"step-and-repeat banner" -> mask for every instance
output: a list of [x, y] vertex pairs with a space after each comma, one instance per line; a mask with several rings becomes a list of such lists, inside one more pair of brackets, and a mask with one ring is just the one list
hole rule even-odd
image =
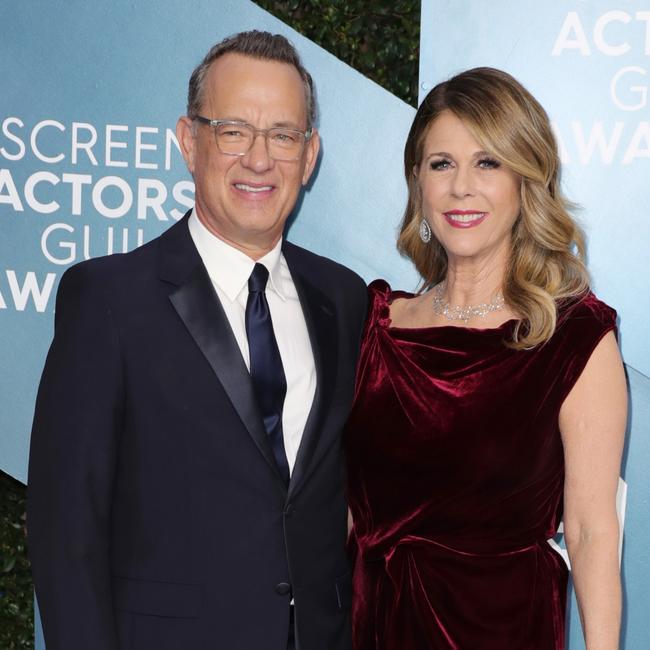
[[[411, 268], [395, 251], [394, 242], [406, 195], [402, 175], [402, 148], [415, 111], [247, 0], [161, 0], [155, 3], [58, 1], [34, 0], [28, 4], [4, 3], [0, 8], [0, 68], [3, 88], [0, 97], [0, 323], [3, 335], [0, 341], [0, 468], [25, 481], [35, 391], [52, 333], [54, 299], [59, 279], [67, 266], [90, 257], [128, 251], [159, 234], [177, 220], [193, 202], [193, 186], [173, 135], [177, 117], [184, 112], [187, 81], [192, 70], [213, 43], [234, 32], [256, 28], [286, 34], [298, 48], [318, 87], [322, 155], [314, 178], [289, 229], [289, 239], [349, 265], [369, 281], [381, 275], [400, 288], [414, 289], [418, 279]], [[627, 592], [626, 649], [648, 646], [647, 619], [642, 614], [650, 571], [642, 547], [650, 532], [647, 509], [648, 480], [642, 473], [650, 458], [646, 423], [650, 416], [650, 352], [642, 339], [642, 324], [650, 298], [640, 265], [649, 230], [648, 201], [641, 182], [650, 162], [650, 138], [646, 102], [649, 19], [637, 2], [607, 20], [605, 3], [563, 3], [564, 10], [541, 9], [531, 0], [518, 3], [444, 2], [423, 2], [421, 86], [424, 90], [455, 71], [475, 65], [493, 65], [512, 71], [538, 96], [554, 118], [563, 147], [568, 194], [584, 206], [582, 217], [590, 237], [590, 263], [598, 293], [620, 311], [624, 352], [629, 365], [633, 405], [631, 434], [623, 473], [630, 486], [623, 565]], [[574, 609], [571, 649], [582, 648]]]
[[[212, 44], [235, 32], [256, 28], [284, 34], [295, 44], [316, 81], [320, 111], [321, 159], [289, 230], [289, 240], [354, 267], [368, 281], [380, 276], [389, 278], [396, 286], [416, 287], [414, 270], [395, 252], [395, 232], [406, 200], [401, 168], [402, 148], [415, 110], [247, 0], [160, 0], [156, 3], [115, 0], [109, 3], [33, 0], [28, 3], [1, 3], [0, 67], [2, 83], [0, 101], [0, 469], [26, 481], [30, 429], [37, 386], [52, 333], [54, 301], [60, 277], [68, 266], [90, 257], [128, 251], [158, 235], [176, 221], [193, 203], [193, 184], [182, 159], [174, 133], [177, 117], [185, 112], [188, 77]], [[37, 650], [43, 648], [42, 639], [37, 638]]]
[[162, 0], [156, 3], [119, 0], [108, 3], [36, 0], [26, 3], [4, 3], [0, 6], [2, 91], [0, 95], [0, 383], [0, 468], [25, 482], [29, 439], [36, 389], [52, 333], [54, 303], [59, 279], [67, 267], [90, 257], [128, 251], [163, 232], [193, 204], [194, 188], [175, 139], [176, 118], [185, 112], [188, 77], [212, 44], [235, 32], [257, 28], [283, 33], [295, 44], [316, 81], [320, 110], [321, 158], [313, 180], [289, 229], [290, 240], [354, 267], [368, 280], [385, 275], [401, 286], [415, 287], [415, 274], [394, 250], [395, 231], [403, 209], [405, 191], [401, 169], [402, 148], [415, 110], [247, 0]]
[[[622, 473], [628, 485], [622, 564], [626, 604], [623, 649], [636, 650], [650, 647], [650, 622], [647, 612], [650, 589], [650, 504], [650, 346], [646, 329], [650, 311], [650, 283], [646, 269], [650, 239], [650, 6], [647, 1], [575, 0], [542, 3], [537, 0], [509, 0], [452, 2], [448, 0], [423, 0], [420, 69], [420, 100], [438, 82], [463, 70], [479, 66], [490, 66], [506, 70], [522, 82], [543, 103], [553, 123], [563, 162], [563, 186], [568, 197], [581, 206], [577, 216], [587, 232], [589, 265], [596, 294], [619, 311], [620, 338], [629, 378], [631, 398], [630, 423]], [[584, 648], [575, 602], [571, 611], [570, 650]]]

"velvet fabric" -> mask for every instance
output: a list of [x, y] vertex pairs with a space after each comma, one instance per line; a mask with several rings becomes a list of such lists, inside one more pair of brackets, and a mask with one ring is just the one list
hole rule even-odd
[[370, 306], [359, 364], [355, 400], [344, 438], [348, 462], [348, 494], [354, 521], [351, 543], [355, 560], [353, 579], [353, 650], [564, 650], [567, 568], [560, 556], [547, 544], [561, 522], [564, 479], [563, 447], [558, 426], [559, 409], [603, 334], [615, 328], [615, 312], [591, 294], [560, 307], [556, 332], [547, 343], [532, 350], [514, 351], [503, 344], [517, 321], [508, 321], [494, 330], [462, 327], [392, 328], [389, 315], [391, 301], [412, 295], [391, 289], [383, 280], [370, 284]]

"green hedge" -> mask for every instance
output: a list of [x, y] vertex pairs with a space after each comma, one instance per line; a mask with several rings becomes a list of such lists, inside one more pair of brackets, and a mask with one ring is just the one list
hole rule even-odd
[[32, 590], [30, 570], [26, 552], [25, 535], [25, 486], [4, 473], [0, 471], [0, 649], [5, 650], [20, 650], [34, 648], [34, 629], [32, 605]]
[[[405, 0], [372, 2], [352, 0], [309, 0], [278, 2], [259, 0], [257, 4], [365, 75], [415, 107], [417, 100], [417, 91], [420, 0]], [[34, 640], [32, 605], [32, 587], [24, 534], [25, 486], [0, 471], [0, 650], [20, 650], [33, 648]]]
[[411, 105], [417, 106], [417, 93], [419, 56], [420, 0], [373, 1], [359, 0], [299, 0], [281, 1], [257, 0], [257, 4], [339, 58]]

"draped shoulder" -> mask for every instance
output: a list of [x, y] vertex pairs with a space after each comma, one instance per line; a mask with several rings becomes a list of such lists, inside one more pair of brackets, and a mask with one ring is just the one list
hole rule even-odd
[[559, 305], [558, 310], [558, 324], [560, 325], [567, 321], [579, 321], [582, 325], [586, 325], [597, 330], [604, 328], [606, 332], [616, 327], [617, 312], [608, 305], [599, 299], [590, 290], [582, 296]]
[[370, 296], [382, 295], [386, 298], [393, 292], [388, 282], [383, 279], [379, 278], [372, 281], [368, 286], [368, 291]]
[[392, 299], [392, 290], [388, 282], [382, 279], [377, 279], [368, 284], [368, 307], [367, 328], [371, 327], [375, 324], [386, 326], [389, 322], [390, 303]]
[[378, 325], [381, 327], [389, 327], [391, 323], [390, 314], [390, 306], [393, 301], [398, 298], [408, 298], [413, 297], [412, 293], [400, 290], [393, 290], [387, 281], [382, 279], [377, 279], [368, 284], [368, 305], [367, 330], [372, 329], [373, 326]]
[[367, 324], [370, 327], [377, 324], [381, 327], [389, 327], [391, 323], [390, 314], [390, 306], [395, 299], [400, 298], [411, 298], [414, 294], [400, 290], [393, 290], [387, 281], [382, 279], [376, 279], [368, 285], [368, 300], [369, 304]]

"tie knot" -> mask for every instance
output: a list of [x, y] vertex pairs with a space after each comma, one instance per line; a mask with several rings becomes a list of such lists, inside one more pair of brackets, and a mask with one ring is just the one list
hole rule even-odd
[[262, 264], [256, 263], [252, 272], [249, 278], [248, 285], [249, 293], [256, 293], [264, 292], [266, 287], [269, 275], [268, 269]]

